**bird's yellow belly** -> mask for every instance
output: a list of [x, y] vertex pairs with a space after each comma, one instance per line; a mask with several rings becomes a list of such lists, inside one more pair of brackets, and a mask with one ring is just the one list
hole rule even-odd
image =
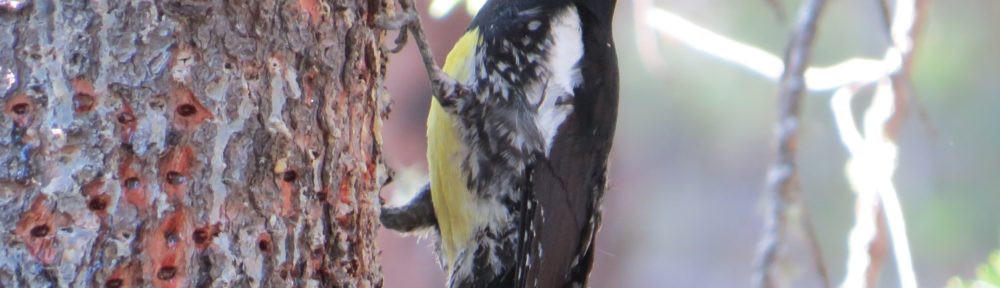
[[[469, 190], [461, 165], [465, 148], [460, 140], [461, 135], [454, 124], [455, 119], [440, 104], [436, 99], [432, 98], [427, 125], [427, 136], [428, 140], [427, 157], [431, 181], [431, 195], [440, 233], [441, 247], [449, 272], [458, 254], [469, 240], [471, 231], [481, 220], [472, 205], [476, 202]], [[477, 28], [469, 31], [459, 39], [448, 56], [443, 71], [460, 82], [464, 82], [471, 77], [470, 69], [476, 47], [481, 41]]]
[[429, 166], [432, 200], [441, 236], [441, 247], [444, 253], [446, 265], [451, 266], [455, 259], [457, 253], [469, 238], [471, 222], [474, 216], [467, 204], [471, 201], [472, 196], [469, 191], [461, 167], [463, 148], [459, 136], [454, 126], [452, 117], [446, 113], [436, 100], [432, 100], [428, 121], [428, 140], [427, 157]]

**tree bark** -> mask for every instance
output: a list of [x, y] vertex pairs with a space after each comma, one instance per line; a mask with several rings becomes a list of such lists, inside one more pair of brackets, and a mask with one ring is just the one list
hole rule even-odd
[[381, 47], [385, 34], [373, 26], [376, 14], [391, 13], [393, 2], [385, 0], [227, 0], [52, 0], [0, 1], [0, 149], [0, 287], [380, 287], [382, 283], [375, 238], [379, 201], [377, 191], [388, 176], [382, 161], [380, 130], [389, 105], [383, 86], [386, 56]]

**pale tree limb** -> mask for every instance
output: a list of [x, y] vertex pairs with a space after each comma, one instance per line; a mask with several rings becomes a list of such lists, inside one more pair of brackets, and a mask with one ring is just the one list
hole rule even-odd
[[877, 277], [871, 277], [879, 268], [879, 255], [872, 253], [873, 247], [878, 245], [879, 223], [878, 216], [884, 214], [892, 241], [901, 287], [907, 288], [916, 287], [916, 283], [901, 209], [892, 180], [898, 158], [898, 148], [886, 129], [890, 120], [897, 112], [894, 99], [895, 95], [889, 79], [880, 81], [871, 104], [865, 113], [863, 125], [864, 133], [858, 130], [853, 120], [853, 113], [850, 106], [850, 99], [854, 93], [850, 88], [845, 88], [837, 92], [831, 100], [831, 105], [844, 146], [851, 154], [846, 169], [852, 188], [857, 194], [855, 226], [852, 228], [849, 240], [848, 270], [841, 287], [868, 287], [875, 286]]
[[[664, 9], [656, 8], [650, 8], [646, 14], [647, 23], [663, 36], [677, 41], [701, 52], [747, 69], [769, 80], [776, 81], [781, 77], [784, 67], [783, 60], [768, 51], [726, 37], [699, 26], [692, 22]], [[855, 83], [869, 83], [874, 82], [884, 77], [884, 62], [878, 59], [860, 58], [852, 58], [835, 65], [827, 67], [809, 67], [805, 72], [806, 85], [810, 91], [827, 91], [836, 89], [843, 86]]]
[[[888, 141], [894, 145], [898, 140], [901, 124], [906, 114], [907, 103], [913, 98], [913, 91], [910, 76], [912, 70], [913, 54], [923, 20], [926, 14], [926, 0], [897, 0], [891, 29], [894, 48], [899, 50], [902, 67], [894, 71], [891, 76], [893, 102], [891, 115], [883, 121], [884, 134]], [[905, 220], [897, 193], [892, 180], [892, 175], [888, 174], [881, 182], [879, 193], [880, 199], [885, 210], [885, 215], [892, 241], [892, 245], [900, 280], [901, 288], [917, 288], [917, 283], [907, 236]]]
[[[635, 37], [635, 42], [637, 49], [638, 55], [644, 64], [643, 67], [649, 70], [654, 71], [658, 70], [662, 67], [663, 59], [659, 51], [659, 44], [658, 40], [652, 37]], [[653, 27], [647, 23], [651, 20], [646, 18], [656, 16], [647, 12], [655, 9], [652, 0], [632, 0], [632, 19], [636, 35], [651, 35]]]
[[[766, 217], [765, 229], [758, 256], [758, 265], [755, 278], [757, 287], [785, 287], [789, 282], [783, 274], [780, 267], [791, 231], [799, 227], [805, 211], [802, 205], [796, 156], [798, 140], [801, 104], [804, 95], [807, 89], [805, 75], [810, 59], [818, 22], [826, 0], [812, 0], [805, 3], [800, 12], [799, 21], [786, 49], [783, 73], [779, 82], [777, 142], [777, 159], [769, 172], [768, 181], [768, 192], [772, 198], [770, 210]], [[814, 239], [810, 243], [819, 275], [823, 278], [825, 286], [829, 286], [821, 255]]]
[[[886, 231], [878, 229], [879, 220], [878, 215], [884, 215], [890, 236], [901, 287], [908, 288], [917, 287], [903, 214], [892, 179], [897, 162], [898, 147], [896, 143], [901, 123], [905, 116], [908, 101], [913, 97], [910, 75], [913, 51], [924, 12], [925, 0], [896, 0], [891, 19], [886, 16], [886, 22], [891, 23], [889, 28], [892, 45], [887, 51], [882, 62], [888, 63], [885, 71], [886, 77], [879, 82], [873, 101], [865, 114], [864, 133], [859, 132], [854, 124], [849, 100], [853, 92], [842, 88], [831, 101], [831, 107], [836, 119], [845, 146], [851, 154], [847, 167], [848, 178], [858, 196], [856, 218], [849, 242], [848, 270], [841, 287], [871, 287], [877, 285], [877, 272], [881, 266], [882, 252], [875, 248], [881, 245]], [[884, 11], [889, 11], [885, 1], [880, 1]]]
[[[856, 127], [851, 106], [851, 101], [857, 92], [855, 87], [845, 87], [838, 90], [831, 99], [831, 107], [840, 136], [841, 141], [851, 154], [847, 165], [846, 172], [853, 191], [856, 193], [855, 216], [855, 224], [849, 233], [848, 244], [847, 271], [841, 287], [870, 287], [877, 283], [877, 274], [884, 259], [885, 251], [876, 248], [884, 244], [885, 234], [879, 220], [883, 212], [876, 188], [869, 179], [882, 179], [876, 173], [885, 171], [874, 165], [883, 164], [884, 157], [894, 157], [894, 152], [876, 150], [884, 146], [868, 146], [868, 140]], [[879, 100], [884, 99], [884, 85], [879, 85]], [[872, 104], [868, 112], [874, 112], [877, 105]]]

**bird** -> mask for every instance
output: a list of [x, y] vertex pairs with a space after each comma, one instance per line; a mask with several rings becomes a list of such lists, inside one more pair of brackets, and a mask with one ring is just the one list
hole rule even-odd
[[612, 24], [616, 0], [488, 0], [473, 18], [466, 31], [449, 52], [442, 70], [458, 89], [438, 89], [432, 99], [427, 121], [427, 158], [430, 181], [407, 203], [398, 207], [382, 207], [380, 221], [386, 227], [403, 233], [431, 229], [436, 236], [439, 260], [446, 273], [446, 287], [586, 287], [594, 259], [596, 235], [602, 219], [601, 203], [607, 187], [608, 159], [612, 146], [618, 110], [619, 76]]

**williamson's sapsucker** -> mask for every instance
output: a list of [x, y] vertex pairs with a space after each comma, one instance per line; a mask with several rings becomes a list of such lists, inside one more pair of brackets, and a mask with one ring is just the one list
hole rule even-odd
[[616, 0], [490, 0], [476, 15], [464, 36], [459, 39], [447, 57], [443, 71], [469, 90], [467, 97], [444, 103], [433, 97], [427, 124], [430, 183], [408, 205], [383, 209], [381, 220], [389, 228], [405, 232], [423, 228], [433, 228], [438, 232], [440, 261], [446, 270], [448, 287], [585, 287], [594, 257], [595, 235], [601, 220], [600, 203], [606, 187], [607, 159], [612, 145], [618, 105], [618, 68], [612, 34], [612, 17]]

